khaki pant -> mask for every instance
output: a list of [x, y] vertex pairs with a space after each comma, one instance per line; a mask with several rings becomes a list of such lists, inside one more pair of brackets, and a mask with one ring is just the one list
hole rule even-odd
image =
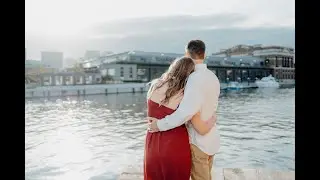
[[192, 162], [191, 173], [191, 180], [212, 180], [211, 171], [212, 168], [214, 155], [212, 156], [210, 156], [203, 152], [196, 146], [192, 144], [191, 145]]

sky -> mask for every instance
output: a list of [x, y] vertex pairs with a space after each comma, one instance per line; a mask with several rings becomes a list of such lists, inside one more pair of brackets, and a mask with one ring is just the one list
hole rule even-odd
[[283, 45], [294, 46], [295, 8], [295, 0], [187, 0], [83, 0], [26, 0], [25, 11], [25, 43], [28, 59], [36, 59], [40, 57], [40, 51], [63, 51], [65, 57], [72, 57], [77, 58], [83, 56], [86, 50], [114, 51], [119, 52], [129, 50], [165, 51], [176, 52], [181, 50], [190, 38], [203, 38], [206, 43], [211, 45], [211, 52], [230, 46], [234, 43], [275, 43]]

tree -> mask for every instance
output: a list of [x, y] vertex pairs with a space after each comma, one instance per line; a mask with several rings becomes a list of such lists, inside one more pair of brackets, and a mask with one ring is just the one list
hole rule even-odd
[[72, 70], [75, 72], [84, 72], [84, 68], [83, 68], [82, 64], [81, 64], [77, 62], [73, 65]]
[[102, 76], [102, 83], [106, 83], [106, 81], [113, 81], [113, 77], [109, 75], [104, 75], [106, 76]]

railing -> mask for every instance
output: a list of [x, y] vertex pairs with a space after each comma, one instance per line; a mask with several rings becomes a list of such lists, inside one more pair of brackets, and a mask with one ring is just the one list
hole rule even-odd
[[291, 56], [295, 56], [293, 55], [295, 54], [287, 52], [275, 51], [269, 51], [267, 52], [253, 52], [254, 57], [255, 56], [268, 55], [274, 54], [273, 55]]

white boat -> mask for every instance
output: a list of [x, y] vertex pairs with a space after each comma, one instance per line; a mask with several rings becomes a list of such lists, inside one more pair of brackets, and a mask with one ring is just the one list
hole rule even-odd
[[238, 82], [233, 82], [233, 81], [229, 83], [228, 84], [226, 88], [226, 90], [238, 90], [243, 89], [243, 86]]
[[272, 78], [272, 75], [267, 76], [269, 77], [264, 77], [260, 80], [256, 80], [255, 82], [258, 87], [261, 88], [279, 88], [280, 86], [279, 84], [273, 76]]

